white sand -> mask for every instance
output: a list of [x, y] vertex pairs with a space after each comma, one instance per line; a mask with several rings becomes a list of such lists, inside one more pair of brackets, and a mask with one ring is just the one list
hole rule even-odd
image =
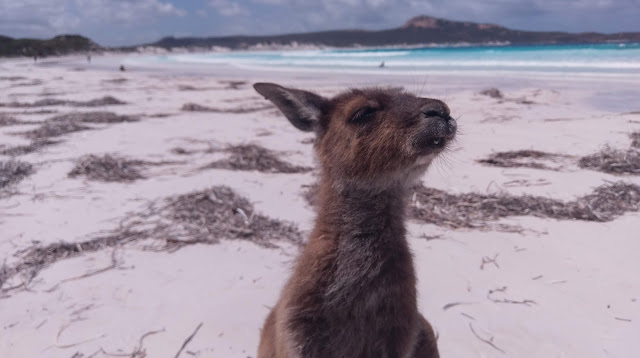
[[[460, 118], [461, 136], [450, 154], [436, 162], [424, 178], [425, 185], [454, 193], [505, 191], [512, 194], [532, 194], [567, 200], [586, 194], [605, 182], [622, 180], [640, 185], [640, 176], [614, 176], [569, 165], [560, 171], [521, 168], [505, 169], [482, 166], [475, 161], [495, 151], [533, 149], [576, 156], [590, 154], [605, 146], [628, 148], [630, 132], [640, 130], [640, 113], [640, 103], [624, 99], [639, 92], [637, 78], [604, 77], [572, 78], [501, 78], [436, 75], [400, 76], [259, 72], [227, 68], [174, 72], [143, 69], [132, 65], [126, 74], [115, 71], [119, 58], [95, 58], [92, 66], [80, 72], [81, 59], [60, 59], [54, 64], [35, 66], [28, 61], [11, 61], [0, 64], [0, 76], [26, 76], [24, 81], [0, 81], [0, 103], [15, 101], [30, 102], [45, 98], [85, 100], [111, 95], [130, 104], [100, 108], [77, 108], [82, 111], [105, 110], [125, 114], [169, 114], [162, 118], [146, 118], [134, 123], [98, 125], [99, 129], [64, 135], [65, 142], [18, 158], [36, 164], [37, 173], [16, 185], [17, 195], [0, 200], [0, 259], [10, 265], [20, 260], [20, 252], [34, 243], [81, 242], [116, 227], [128, 213], [142, 210], [148, 201], [225, 184], [253, 202], [258, 211], [271, 217], [291, 221], [307, 232], [312, 226], [314, 213], [301, 196], [305, 186], [314, 182], [314, 174], [273, 174], [220, 170], [197, 171], [199, 167], [216, 159], [216, 155], [201, 153], [188, 156], [172, 155], [171, 148], [203, 149], [211, 145], [255, 143], [280, 152], [282, 158], [294, 164], [313, 165], [311, 145], [300, 143], [310, 135], [299, 132], [273, 110], [242, 114], [184, 112], [179, 109], [186, 102], [222, 108], [246, 107], [265, 103], [248, 85], [226, 90], [220, 80], [276, 81], [330, 95], [345, 87], [370, 84], [405, 86], [423, 95], [443, 98]], [[515, 217], [498, 222], [525, 227], [524, 233], [450, 229], [411, 221], [408, 227], [418, 273], [421, 310], [438, 331], [441, 357], [632, 357], [640, 353], [640, 213], [630, 213], [606, 223]], [[144, 338], [141, 348], [150, 357], [173, 357], [199, 324], [203, 324], [181, 357], [255, 357], [260, 328], [270, 306], [274, 304], [299, 248], [280, 242], [280, 249], [266, 249], [248, 242], [225, 241], [216, 245], [192, 245], [172, 253], [125, 248], [116, 251], [116, 268], [78, 280], [68, 280], [112, 265], [112, 250], [108, 249], [59, 262], [46, 268], [24, 289], [0, 293], [0, 357], [108, 357], [112, 354], [132, 354], [146, 333], [161, 330]], [[149, 161], [183, 161], [172, 165], [149, 168], [147, 179], [128, 184], [107, 183], [67, 178], [75, 160], [84, 154], [117, 153]], [[35, 125], [0, 127], [0, 147], [28, 143], [12, 133], [32, 129]], [[508, 98], [526, 98], [536, 104], [504, 102], [477, 94], [478, 90], [497, 85]], [[21, 120], [44, 120], [53, 114], [14, 114]], [[529, 305], [492, 302], [490, 298], [535, 301]], [[487, 264], [481, 269], [483, 258], [497, 256], [497, 265]], [[73, 110], [65, 106], [45, 107], [64, 113]], [[14, 86], [37, 79], [43, 81], [41, 85]], [[422, 235], [442, 235], [443, 240], [425, 240]], [[24, 110], [0, 106], [1, 113]], [[119, 78], [128, 79], [121, 84], [102, 81]], [[196, 91], [178, 90], [181, 85], [197, 87]], [[489, 290], [507, 288], [488, 297]], [[18, 277], [7, 286], [21, 284]], [[478, 338], [493, 342], [497, 349]]]

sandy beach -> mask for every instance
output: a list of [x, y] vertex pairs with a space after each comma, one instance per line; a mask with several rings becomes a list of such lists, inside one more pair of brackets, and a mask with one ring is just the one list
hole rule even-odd
[[[632, 357], [640, 351], [640, 218], [638, 196], [640, 173], [628, 168], [600, 166], [598, 154], [629, 155], [640, 140], [640, 96], [639, 75], [472, 76], [449, 73], [394, 74], [264, 71], [222, 66], [161, 67], [115, 56], [95, 56], [91, 65], [81, 56], [39, 61], [11, 60], [0, 63], [0, 162], [21, 162], [20, 175], [0, 188], [0, 356], [4, 358], [170, 357], [255, 358], [260, 328], [278, 296], [314, 220], [314, 206], [307, 201], [317, 175], [311, 135], [298, 131], [250, 86], [257, 81], [271, 81], [332, 96], [345, 88], [363, 86], [401, 86], [419, 95], [445, 100], [460, 123], [460, 136], [448, 152], [434, 163], [421, 182], [428, 191], [415, 189], [408, 229], [417, 271], [420, 309], [437, 330], [441, 357]], [[213, 207], [220, 219], [231, 220], [225, 225], [204, 216]], [[110, 159], [120, 178], [101, 171]], [[611, 208], [603, 204], [613, 196], [626, 204]], [[117, 71], [120, 63], [126, 63], [127, 72]]]

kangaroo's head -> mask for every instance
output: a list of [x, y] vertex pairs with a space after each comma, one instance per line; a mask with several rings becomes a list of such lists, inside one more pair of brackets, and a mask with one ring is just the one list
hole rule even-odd
[[295, 127], [303, 131], [316, 132], [315, 148], [324, 173], [337, 183], [348, 183], [365, 186], [385, 187], [397, 183], [410, 183], [425, 171], [435, 156], [442, 152], [455, 137], [457, 126], [456, 122], [450, 115], [450, 110], [444, 102], [436, 99], [421, 98], [397, 88], [369, 88], [348, 90], [332, 98], [326, 98], [311, 92], [283, 87], [273, 83], [255, 83], [255, 90], [275, 104]]

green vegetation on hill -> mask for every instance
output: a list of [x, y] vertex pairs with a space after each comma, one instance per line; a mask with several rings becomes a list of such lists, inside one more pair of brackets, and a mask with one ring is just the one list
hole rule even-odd
[[342, 30], [263, 36], [234, 36], [201, 38], [197, 37], [178, 38], [172, 37], [166, 37], [151, 45], [165, 48], [186, 47], [202, 47], [217, 46], [240, 49], [261, 44], [270, 45], [287, 45], [295, 43], [339, 47], [366, 46], [390, 46], [461, 43], [478, 44], [497, 42], [515, 44], [560, 44], [583, 43], [628, 42], [640, 42], [640, 33], [620, 33], [612, 34], [590, 33], [542, 32], [514, 30], [506, 28], [499, 25], [454, 21], [426, 16], [417, 16], [406, 22], [402, 27], [378, 31], [358, 30]]
[[60, 35], [48, 40], [32, 39], [14, 39], [10, 37], [0, 36], [0, 57], [21, 56], [35, 56], [42, 57], [46, 56], [59, 55], [99, 49], [101, 47], [89, 39], [85, 37], [77, 35]]

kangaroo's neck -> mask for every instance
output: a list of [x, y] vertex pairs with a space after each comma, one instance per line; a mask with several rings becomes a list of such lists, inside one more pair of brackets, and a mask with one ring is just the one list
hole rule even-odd
[[[337, 185], [329, 180], [322, 179], [319, 189], [319, 211], [315, 229], [311, 240], [332, 240], [333, 249], [329, 259], [333, 274], [325, 292], [328, 303], [337, 306], [362, 304], [362, 297], [398, 295], [403, 296], [411, 305], [415, 305], [415, 278], [412, 259], [405, 237], [404, 212], [406, 188], [396, 187], [385, 190], [365, 190], [361, 188]], [[374, 305], [373, 301], [367, 301]]]
[[336, 183], [329, 178], [324, 178], [320, 181], [317, 226], [326, 232], [339, 235], [339, 241], [350, 240], [365, 237], [375, 240], [380, 239], [398, 241], [405, 241], [405, 229], [404, 224], [406, 188], [402, 186], [395, 186], [381, 190], [374, 190]]

